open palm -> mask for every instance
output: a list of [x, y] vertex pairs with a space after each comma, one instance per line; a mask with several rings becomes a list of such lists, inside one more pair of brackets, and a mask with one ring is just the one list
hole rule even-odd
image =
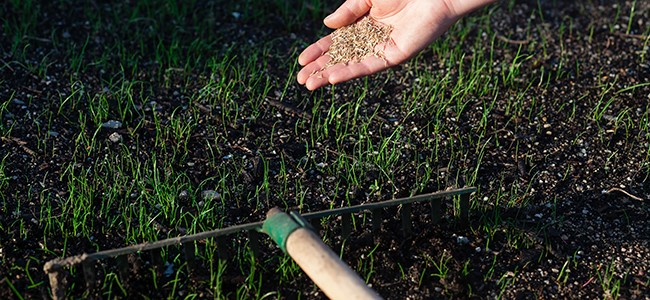
[[386, 45], [378, 45], [383, 52], [384, 59], [373, 56], [368, 57], [357, 63], [339, 64], [324, 68], [329, 60], [326, 53], [332, 42], [331, 35], [324, 37], [304, 50], [300, 55], [298, 61], [303, 67], [299, 72], [297, 78], [299, 83], [305, 85], [310, 91], [329, 84], [334, 84], [375, 73], [404, 62], [412, 57], [440, 36], [459, 18], [466, 13], [492, 1], [486, 0], [348, 0], [324, 21], [326, 26], [336, 29], [353, 23], [366, 14], [381, 23], [392, 26], [391, 42]]

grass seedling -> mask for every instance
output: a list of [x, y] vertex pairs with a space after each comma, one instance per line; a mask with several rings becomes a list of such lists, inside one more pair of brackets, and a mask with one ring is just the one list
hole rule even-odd
[[[494, 275], [495, 269], [497, 262], [497, 257], [498, 256], [494, 255], [491, 266], [490, 267], [487, 271], [484, 276], [484, 281], [487, 281], [492, 280]], [[486, 245], [486, 249], [488, 248]]]
[[9, 178], [6, 173], [7, 165], [6, 161], [10, 154], [6, 154], [0, 161], [0, 198], [5, 201], [5, 188], [8, 186]]
[[[229, 296], [223, 293], [223, 288], [224, 274], [227, 268], [227, 264], [224, 260], [218, 259], [209, 259], [210, 275], [210, 288], [213, 292], [216, 299], [225, 299]], [[205, 249], [214, 249], [217, 247], [208, 247]], [[214, 252], [211, 252], [211, 256], [215, 256]], [[214, 265], [216, 260], [216, 266]]]
[[366, 283], [369, 283], [371, 278], [375, 271], [374, 261], [375, 263], [374, 253], [380, 245], [379, 243], [366, 255], [362, 255], [358, 263], [357, 270], [363, 277]]
[[283, 255], [279, 260], [279, 263], [275, 271], [277, 275], [279, 275], [280, 282], [289, 282], [298, 275], [301, 271], [299, 266], [295, 263], [291, 257], [287, 255]]
[[4, 277], [3, 280], [0, 281], [0, 284], [6, 284], [12, 292], [16, 299], [23, 300], [25, 299], [20, 292], [11, 282], [7, 277]]
[[556, 281], [561, 284], [566, 284], [569, 278], [571, 271], [570, 266], [572, 262], [572, 258], [568, 257], [563, 265], [556, 278]]
[[621, 291], [621, 286], [626, 283], [627, 279], [628, 271], [626, 271], [621, 275], [618, 270], [617, 264], [613, 261], [606, 265], [603, 270], [601, 266], [596, 270], [597, 276], [604, 293], [604, 298], [614, 299], [618, 299]]
[[643, 34], [646, 37], [643, 42], [643, 46], [642, 46], [644, 50], [642, 50], [639, 56], [639, 60], [641, 64], [647, 63], [646, 62], [646, 56], [648, 52], [648, 46], [650, 42], [650, 26], [646, 26], [646, 28]]
[[514, 272], [508, 271], [501, 276], [498, 280], [497, 283], [500, 287], [500, 291], [499, 298], [503, 298], [504, 294], [508, 289], [508, 288], [516, 283], [518, 275], [517, 274], [517, 270], [516, 268]]
[[[103, 292], [103, 296], [107, 298], [121, 297], [125, 297], [128, 295], [126, 290], [123, 284], [120, 280], [118, 275], [112, 272], [105, 275], [104, 279], [102, 280], [103, 284], [101, 288]], [[119, 293], [120, 294], [115, 294], [115, 287]]]
[[427, 266], [432, 269], [431, 276], [440, 279], [445, 279], [450, 271], [450, 267], [447, 265], [452, 257], [447, 252], [443, 252], [437, 260], [432, 257], [426, 257]]
[[404, 270], [404, 268], [398, 261], [397, 265], [399, 269], [401, 277], [400, 275], [400, 277], [402, 280], [406, 278], [406, 274]]
[[637, 1], [635, 0], [634, 0], [631, 6], [626, 29], [626, 34], [630, 34], [633, 21], [635, 16], [636, 6]]
[[618, 25], [618, 22], [621, 17], [622, 9], [620, 4], [614, 3], [613, 5], [612, 3], [612, 8], [614, 8], [614, 21], [608, 26], [609, 28], [609, 33], [614, 33], [614, 30], [616, 30], [616, 25]]

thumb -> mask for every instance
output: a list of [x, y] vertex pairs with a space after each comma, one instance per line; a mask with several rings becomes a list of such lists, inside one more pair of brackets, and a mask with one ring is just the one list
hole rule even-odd
[[371, 6], [370, 0], [347, 0], [333, 13], [326, 17], [324, 20], [325, 25], [330, 28], [335, 29], [351, 24], [364, 15], [370, 10]]

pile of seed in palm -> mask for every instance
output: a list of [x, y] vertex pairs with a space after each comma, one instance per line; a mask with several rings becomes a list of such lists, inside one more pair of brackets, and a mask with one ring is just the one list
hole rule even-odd
[[329, 62], [324, 66], [327, 67], [340, 63], [347, 64], [351, 62], [357, 63], [372, 55], [384, 59], [383, 51], [375, 49], [377, 45], [388, 42], [393, 28], [387, 25], [379, 23], [368, 16], [366, 16], [354, 23], [340, 28], [331, 33], [332, 43], [326, 53], [330, 58]]

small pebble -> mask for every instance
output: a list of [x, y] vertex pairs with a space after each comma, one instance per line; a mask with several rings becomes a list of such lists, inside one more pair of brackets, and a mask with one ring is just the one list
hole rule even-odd
[[118, 129], [122, 127], [122, 122], [114, 120], [110, 120], [102, 124], [102, 128]]
[[113, 132], [110, 136], [109, 134], [109, 140], [114, 143], [120, 142], [122, 140], [122, 136], [118, 133], [117, 132]]
[[214, 200], [218, 200], [220, 199], [220, 195], [217, 191], [211, 190], [203, 190], [201, 194], [203, 200], [207, 201]]
[[162, 273], [167, 277], [169, 277], [174, 274], [174, 265], [173, 263], [165, 262], [165, 271]]

